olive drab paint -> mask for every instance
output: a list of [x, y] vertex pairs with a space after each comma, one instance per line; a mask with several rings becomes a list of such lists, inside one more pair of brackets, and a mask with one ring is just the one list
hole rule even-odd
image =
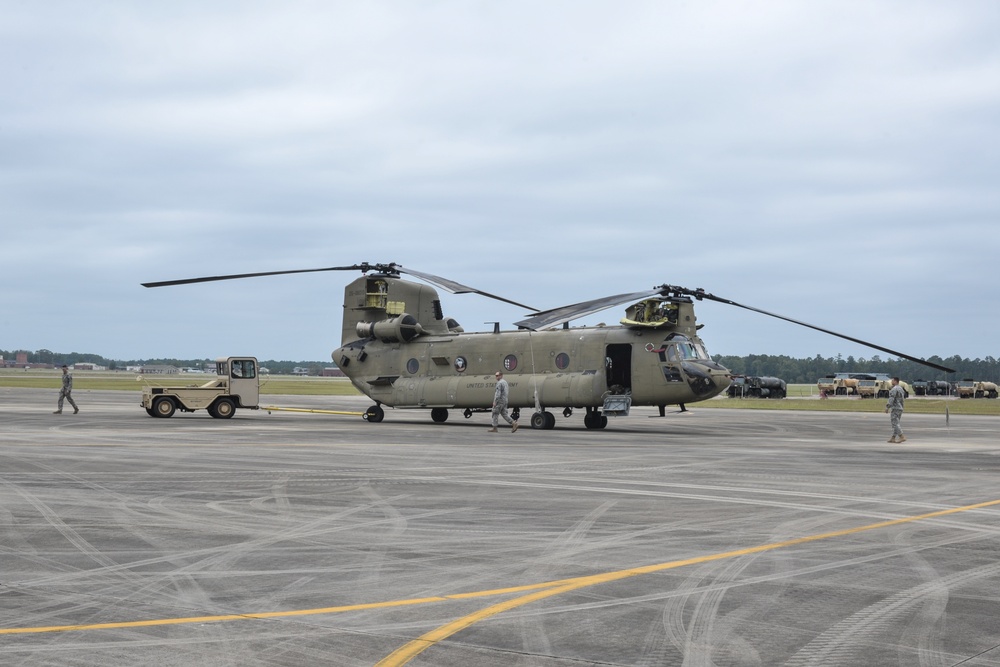
[[[431, 409], [436, 421], [445, 421], [448, 410], [487, 411], [493, 403], [496, 370], [502, 370], [510, 386], [509, 406], [514, 409], [528, 408], [543, 413], [553, 409], [585, 409], [588, 428], [603, 428], [608, 422], [602, 415], [609, 397], [627, 397], [630, 406], [661, 406], [692, 403], [714, 397], [729, 388], [730, 371], [711, 360], [697, 332], [698, 326], [691, 299], [684, 296], [649, 299], [626, 310], [626, 325], [578, 327], [542, 331], [518, 330], [476, 333], [464, 332], [454, 319], [446, 317], [435, 289], [387, 274], [372, 274], [356, 279], [345, 288], [342, 346], [332, 353], [333, 359], [358, 390], [376, 401], [367, 418], [378, 422], [382, 417], [381, 405], [397, 408]], [[629, 319], [639, 307], [670, 315], [661, 320], [636, 323]], [[555, 419], [538, 419], [544, 429]]]

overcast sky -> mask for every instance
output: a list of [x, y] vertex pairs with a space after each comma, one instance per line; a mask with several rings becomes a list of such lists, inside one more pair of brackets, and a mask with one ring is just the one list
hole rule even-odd
[[[666, 283], [688, 286], [919, 356], [1000, 357], [1000, 2], [983, 1], [537, 2], [72, 2], [3, 0], [0, 27], [0, 198], [2, 202], [0, 348], [97, 353], [113, 359], [196, 358], [250, 353], [264, 359], [326, 360], [339, 342], [344, 287], [356, 273], [320, 273], [156, 289], [141, 288], [141, 281], [392, 261], [543, 309]], [[701, 303], [702, 336], [712, 354], [871, 357], [876, 351], [723, 304]], [[510, 325], [526, 312], [483, 297], [442, 293], [445, 312], [471, 331]], [[586, 320], [618, 322], [621, 308]]]

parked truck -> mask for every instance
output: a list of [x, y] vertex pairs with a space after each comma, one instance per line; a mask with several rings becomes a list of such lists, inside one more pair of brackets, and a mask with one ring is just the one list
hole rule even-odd
[[942, 380], [937, 380], [933, 381], [928, 381], [926, 384], [925, 394], [931, 396], [946, 396], [951, 394], [952, 387], [949, 382]]
[[726, 394], [731, 398], [769, 398], [778, 399], [785, 398], [787, 394], [787, 384], [779, 378], [766, 376], [751, 376], [735, 375]]
[[953, 389], [954, 394], [961, 398], [998, 398], [998, 386], [996, 383], [984, 381], [977, 381], [970, 379], [965, 379], [955, 383]]
[[840, 396], [847, 395], [856, 395], [858, 387], [859, 380], [853, 377], [842, 377], [828, 376], [818, 381], [818, 387], [822, 395], [836, 395]]
[[153, 386], [147, 383], [143, 390], [141, 405], [151, 417], [166, 418], [172, 417], [177, 410], [190, 413], [203, 408], [214, 418], [230, 419], [238, 408], [259, 410], [259, 367], [256, 357], [228, 357], [216, 359], [216, 378], [202, 384], [183, 386]]

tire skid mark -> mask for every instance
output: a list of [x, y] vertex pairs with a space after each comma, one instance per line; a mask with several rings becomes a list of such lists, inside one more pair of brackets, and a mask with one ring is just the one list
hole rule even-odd
[[[458, 619], [424, 634], [401, 647], [378, 663], [376, 667], [400, 667], [427, 649], [447, 639], [456, 633], [484, 620], [527, 604], [592, 586], [692, 565], [724, 560], [856, 534], [1000, 505], [1000, 500], [993, 500], [934, 512], [818, 534], [743, 549], [617, 571], [551, 582], [547, 582], [547, 588], [496, 604]], [[853, 664], [865, 664], [861, 661]]]
[[[785, 667], [808, 667], [835, 664], [866, 664], [872, 657], [865, 652], [870, 652], [872, 646], [893, 644], [898, 639], [885, 636], [888, 627], [902, 617], [919, 613], [927, 598], [939, 595], [942, 589], [947, 590], [1000, 575], [1000, 563], [993, 563], [939, 578], [896, 593], [855, 613], [828, 629], [800, 650], [785, 663]], [[929, 657], [924, 653], [920, 664], [932, 664], [924, 661]]]
[[[922, 599], [918, 608], [902, 629], [900, 634], [902, 645], [916, 647], [918, 663], [921, 667], [943, 667], [940, 658], [944, 654], [943, 631], [947, 605], [950, 598], [950, 588], [941, 582], [941, 574], [922, 556], [920, 551], [911, 551], [905, 556], [912, 568], [926, 583], [932, 589]], [[892, 537], [892, 543], [908, 546], [915, 542], [919, 543], [920, 532], [914, 525], [897, 528]]]
[[[523, 573], [526, 579], [547, 579], [553, 566], [553, 561], [577, 554], [582, 548], [586, 550], [594, 549], [595, 545], [587, 545], [585, 540], [595, 523], [616, 504], [618, 500], [610, 500], [602, 503], [552, 540], [537, 557], [533, 566]], [[552, 650], [550, 641], [545, 631], [544, 624], [539, 622], [526, 622], [526, 618], [520, 621], [520, 633], [524, 652], [536, 655], [550, 654]]]

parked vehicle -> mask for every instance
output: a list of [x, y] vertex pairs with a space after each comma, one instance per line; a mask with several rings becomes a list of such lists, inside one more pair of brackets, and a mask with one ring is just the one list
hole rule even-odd
[[175, 386], [153, 386], [149, 383], [144, 387], [141, 404], [151, 417], [166, 418], [172, 417], [178, 409], [188, 413], [204, 408], [213, 418], [230, 419], [238, 408], [259, 410], [259, 367], [256, 357], [228, 357], [216, 359], [216, 377], [212, 380], [199, 385]]

